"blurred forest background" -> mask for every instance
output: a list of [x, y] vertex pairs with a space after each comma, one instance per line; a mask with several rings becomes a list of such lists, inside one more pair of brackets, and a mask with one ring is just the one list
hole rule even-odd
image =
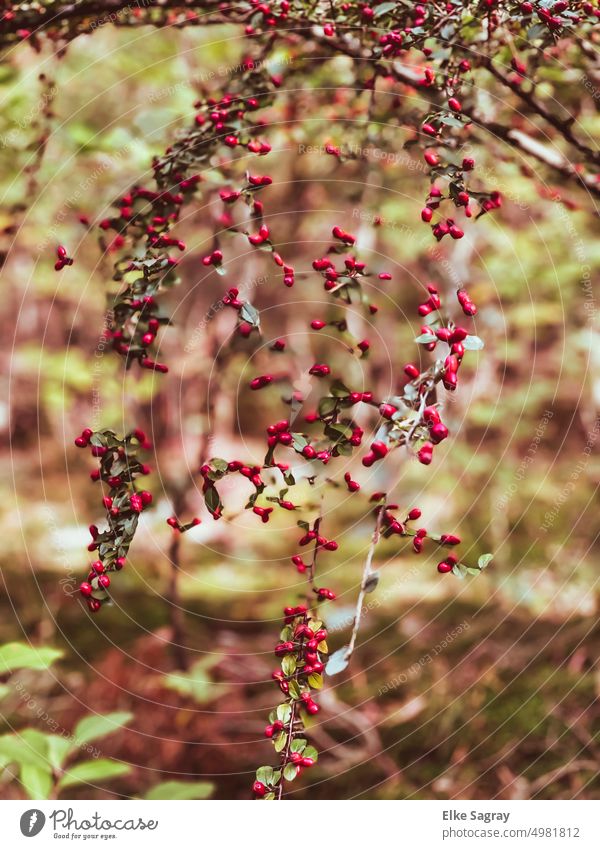
[[[297, 535], [291, 518], [278, 516], [265, 530], [252, 514], [213, 523], [197, 489], [208, 377], [212, 401], [209, 456], [244, 456], [258, 449], [271, 418], [262, 395], [238, 388], [253, 372], [243, 340], [228, 342], [234, 318], [223, 310], [204, 334], [205, 316], [227, 285], [250, 285], [253, 302], [263, 309], [267, 338], [303, 333], [316, 313], [302, 301], [323, 298], [318, 279], [282, 293], [281, 280], [256, 254], [241, 256], [221, 279], [198, 261], [210, 249], [216, 209], [198, 207], [177, 230], [196, 250], [181, 262], [182, 283], [169, 297], [175, 327], [165, 332], [161, 357], [172, 366], [167, 379], [124, 370], [100, 341], [112, 261], [98, 249], [97, 230], [81, 223], [80, 215], [96, 221], [134, 181], [147, 179], [150, 162], [189, 117], [211, 69], [222, 82], [241, 59], [240, 46], [229, 30], [137, 32], [104, 27], [74, 42], [59, 63], [23, 48], [3, 67], [0, 148], [4, 293], [0, 307], [2, 369], [0, 543], [0, 643], [28, 641], [63, 651], [50, 668], [5, 675], [1, 709], [4, 734], [24, 727], [70, 729], [87, 713], [127, 712], [132, 721], [100, 743], [101, 755], [130, 765], [108, 784], [83, 784], [69, 791], [85, 799], [142, 796], [160, 781], [210, 781], [214, 798], [248, 798], [255, 767], [274, 756], [262, 730], [274, 700], [272, 647], [283, 598], [292, 594], [298, 578], [289, 563]], [[577, 191], [525, 177], [520, 156], [499, 144], [473, 148], [480, 166], [506, 199], [501, 210], [470, 226], [462, 242], [436, 244], [419, 218], [425, 183], [419, 162], [402, 149], [399, 129], [390, 125], [387, 152], [368, 150], [332, 178], [332, 159], [301, 146], [337, 139], [365, 148], [350, 122], [345, 130], [343, 94], [331, 95], [331, 111], [312, 111], [307, 91], [293, 97], [292, 131], [272, 133], [273, 152], [257, 170], [277, 175], [269, 199], [281, 240], [306, 246], [306, 265], [335, 222], [358, 234], [362, 254], [394, 273], [378, 297], [377, 332], [399, 365], [413, 359], [421, 282], [432, 278], [449, 292], [463, 279], [479, 308], [475, 329], [487, 347], [466, 362], [461, 388], [446, 410], [452, 436], [438, 448], [429, 471], [397, 454], [393, 495], [402, 505], [421, 507], [427, 526], [459, 533], [470, 547], [465, 559], [492, 550], [495, 559], [484, 575], [463, 581], [436, 574], [436, 557], [418, 558], [388, 539], [376, 555], [383, 567], [350, 668], [322, 691], [320, 722], [313, 731], [322, 759], [291, 788], [290, 798], [594, 798], [600, 790], [598, 515], [600, 360], [591, 273], [598, 265], [597, 219]], [[126, 429], [138, 425], [152, 430], [155, 508], [144, 515], [127, 567], [115, 582], [115, 604], [92, 619], [75, 590], [86, 571], [87, 524], [102, 521], [98, 492], [89, 482], [89, 460], [73, 447], [73, 438], [87, 425]], [[370, 531], [370, 521], [348, 500], [342, 527], [327, 527], [342, 545], [327, 561], [327, 585], [335, 586], [340, 600], [327, 611], [333, 650], [346, 642]], [[173, 594], [168, 518], [178, 497], [203, 523], [181, 538], [179, 600]], [[567, 105], [573, 80], [548, 68], [546, 84]], [[57, 275], [53, 269], [56, 243], [66, 244], [76, 264]], [[19, 799], [23, 792], [6, 767], [0, 775], [0, 795]], [[42, 157], [32, 160], [32, 138], [48, 133]], [[599, 124], [590, 98], [588, 131]], [[327, 86], [317, 70], [306, 86]], [[287, 215], [291, 207], [320, 213]]]

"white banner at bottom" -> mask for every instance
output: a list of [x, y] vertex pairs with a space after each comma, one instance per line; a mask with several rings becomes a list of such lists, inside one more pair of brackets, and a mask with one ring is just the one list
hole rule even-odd
[[452, 801], [313, 801], [276, 803], [248, 801], [124, 801], [68, 801], [48, 802], [0, 801], [0, 823], [1, 845], [7, 847], [24, 846], [111, 845], [123, 849], [159, 846], [163, 849], [231, 846], [236, 838], [245, 849], [298, 845], [339, 845], [351, 849], [385, 842], [386, 847], [406, 847], [411, 840], [421, 849], [448, 849], [486, 846], [492, 849], [527, 849], [535, 847], [574, 849], [598, 849], [600, 845], [600, 801]]

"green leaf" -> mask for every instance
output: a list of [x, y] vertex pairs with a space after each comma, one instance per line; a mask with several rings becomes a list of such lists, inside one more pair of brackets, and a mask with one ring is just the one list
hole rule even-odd
[[276, 713], [278, 719], [285, 724], [288, 723], [292, 713], [291, 705], [287, 703], [284, 703], [277, 706]]
[[291, 744], [290, 751], [295, 752], [302, 753], [307, 745], [308, 741], [303, 738], [296, 738]]
[[313, 759], [316, 764], [318, 757], [318, 752], [314, 746], [308, 745], [303, 751], [303, 757], [309, 757]]
[[345, 646], [338, 650], [331, 655], [326, 666], [326, 673], [331, 676], [338, 674], [346, 669], [350, 661], [346, 657], [348, 646]]
[[305, 729], [309, 729], [315, 726], [319, 721], [316, 716], [310, 714], [305, 711], [301, 711], [300, 717], [302, 724]]
[[296, 660], [293, 654], [288, 654], [282, 659], [281, 666], [282, 670], [286, 676], [292, 676], [296, 669]]
[[254, 327], [258, 327], [260, 324], [260, 317], [259, 312], [253, 305], [246, 301], [240, 310], [240, 316], [241, 320], [246, 321]]
[[222, 503], [219, 494], [214, 486], [210, 486], [206, 491], [204, 495], [206, 507], [213, 515], [222, 510]]
[[266, 785], [270, 786], [273, 780], [274, 772], [273, 768], [270, 766], [261, 766], [256, 771], [256, 779]]
[[47, 741], [48, 757], [51, 767], [57, 770], [61, 768], [72, 746], [72, 740], [58, 735], [47, 735], [46, 741]]
[[480, 556], [478, 560], [478, 566], [480, 570], [485, 569], [490, 563], [493, 559], [493, 554], [487, 553]]
[[289, 763], [284, 767], [283, 774], [284, 778], [288, 781], [293, 781], [296, 777], [298, 773], [298, 768], [295, 764]]
[[105, 736], [118, 730], [133, 719], [133, 715], [128, 712], [116, 712], [111, 714], [92, 716], [88, 716], [79, 721], [74, 730], [72, 746], [73, 749], [83, 746], [91, 741]]
[[307, 438], [300, 433], [292, 433], [292, 446], [296, 452], [300, 452], [309, 444]]
[[130, 773], [131, 769], [127, 764], [107, 759], [98, 759], [83, 762], [69, 768], [59, 783], [60, 790], [79, 784], [93, 784], [97, 782], [102, 782], [125, 775]]
[[336, 408], [338, 403], [337, 399], [332, 397], [325, 396], [319, 401], [318, 408], [319, 415], [322, 417], [330, 415]]
[[281, 731], [274, 740], [273, 743], [276, 752], [281, 752], [285, 747], [287, 742], [288, 736], [285, 732]]
[[36, 648], [27, 644], [14, 642], [0, 646], [0, 674], [4, 674], [13, 670], [25, 668], [39, 670], [45, 670], [56, 660], [62, 656], [63, 652], [57, 649], [46, 647]]
[[40, 800], [47, 799], [52, 789], [52, 776], [49, 768], [46, 769], [36, 766], [25, 764], [21, 767], [20, 774], [20, 780], [29, 799]]
[[289, 693], [292, 698], [296, 700], [300, 699], [301, 695], [301, 690], [298, 684], [294, 679], [289, 682]]
[[10, 734], [0, 736], [0, 761], [5, 765], [15, 762], [22, 766], [26, 765], [36, 767], [43, 770], [48, 768], [47, 737], [35, 729], [26, 729], [20, 733]]
[[480, 337], [472, 335], [468, 335], [463, 341], [463, 345], [465, 350], [473, 350], [471, 351], [482, 350], [484, 347], [484, 342]]
[[419, 344], [429, 344], [438, 340], [434, 334], [423, 333], [416, 337], [414, 341]]
[[380, 17], [392, 11], [396, 10], [397, 2], [386, 2], [376, 7], [374, 15], [375, 19], [376, 18]]
[[463, 123], [459, 119], [451, 115], [441, 116], [438, 120], [439, 120], [441, 124], [458, 128], [463, 128]]
[[228, 471], [228, 463], [226, 460], [219, 458], [210, 458], [209, 465], [216, 471], [224, 473]]
[[214, 786], [211, 782], [195, 781], [197, 782], [168, 781], [159, 784], [149, 790], [145, 795], [145, 799], [150, 800], [193, 800], [209, 798], [212, 794]]
[[454, 565], [452, 570], [452, 574], [461, 579], [465, 578], [467, 574], [467, 570], [464, 564], [458, 563]]
[[323, 688], [323, 676], [319, 673], [312, 673], [308, 678], [308, 683], [311, 688], [319, 690]]
[[209, 703], [227, 690], [226, 685], [215, 682], [210, 671], [221, 659], [219, 655], [213, 655], [196, 661], [187, 672], [178, 672], [170, 673], [162, 678], [164, 685], [182, 695], [191, 697], [200, 704]]
[[350, 390], [341, 380], [337, 379], [332, 382], [330, 388], [330, 392], [332, 396], [336, 397], [346, 397], [350, 394]]

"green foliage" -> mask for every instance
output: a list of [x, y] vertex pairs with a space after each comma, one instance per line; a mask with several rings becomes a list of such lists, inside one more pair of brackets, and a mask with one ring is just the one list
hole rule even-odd
[[22, 643], [11, 643], [0, 646], [0, 675], [20, 669], [46, 670], [56, 660], [62, 656], [63, 651], [47, 647], [35, 647]]
[[[35, 728], [26, 728], [16, 733], [0, 735], [0, 767], [10, 767], [11, 763], [17, 766], [20, 783], [27, 797], [33, 799], [47, 799], [54, 789], [58, 792], [66, 788], [80, 784], [102, 782], [128, 774], [131, 770], [128, 765], [107, 759], [79, 760], [83, 752], [90, 751], [89, 742], [104, 738], [128, 724], [133, 718], [132, 713], [116, 712], [111, 714], [86, 716], [78, 722], [72, 734], [66, 736], [45, 733]], [[50, 647], [37, 649], [31, 646], [13, 643], [0, 646], [0, 654], [5, 670], [30, 669], [47, 669], [63, 653]]]
[[195, 662], [187, 672], [182, 671], [165, 675], [162, 679], [163, 685], [181, 695], [190, 697], [200, 704], [208, 703], [226, 692], [228, 688], [225, 684], [216, 683], [210, 673], [212, 668], [218, 663], [221, 658], [213, 655], [201, 659]]
[[81, 747], [93, 740], [104, 737], [113, 732], [130, 723], [133, 718], [133, 714], [126, 712], [115, 712], [115, 713], [104, 715], [93, 715], [85, 717], [79, 721], [74, 730], [73, 735], [73, 748]]
[[210, 798], [213, 792], [214, 786], [211, 782], [195, 781], [186, 782], [180, 781], [168, 781], [156, 785], [147, 792], [144, 798], [148, 800], [160, 800], [164, 799], [173, 800], [180, 800], [203, 799]]
[[131, 768], [127, 764], [105, 759], [98, 759], [81, 762], [65, 769], [64, 773], [58, 784], [58, 789], [63, 790], [70, 787], [81, 784], [85, 784], [94, 785], [99, 782], [103, 782], [124, 776], [130, 774]]

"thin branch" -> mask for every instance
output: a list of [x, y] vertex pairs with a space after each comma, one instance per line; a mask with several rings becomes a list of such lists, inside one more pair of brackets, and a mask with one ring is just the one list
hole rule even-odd
[[[169, 605], [173, 652], [179, 669], [186, 670], [190, 667], [185, 646], [185, 625], [179, 590], [181, 543], [181, 533], [174, 529], [172, 535], [168, 556], [171, 569], [167, 595]], [[183, 493], [178, 493], [173, 500], [174, 513], [177, 517], [184, 508], [185, 498]]]
[[549, 111], [545, 106], [535, 99], [533, 92], [525, 90], [518, 84], [503, 75], [493, 64], [492, 58], [488, 57], [485, 62], [486, 69], [503, 85], [507, 87], [518, 97], [529, 106], [531, 110], [542, 118], [559, 132], [564, 138], [587, 158], [596, 164], [600, 164], [600, 151], [595, 150], [584, 144], [574, 135], [572, 127], [574, 122], [573, 116], [566, 120], [562, 120]]
[[385, 501], [378, 507], [377, 517], [370, 545], [364, 565], [360, 591], [357, 600], [353, 629], [345, 656], [345, 660], [349, 661], [354, 650], [362, 616], [362, 609], [369, 578], [373, 575], [372, 564], [375, 550], [380, 538], [382, 521], [385, 510]]

